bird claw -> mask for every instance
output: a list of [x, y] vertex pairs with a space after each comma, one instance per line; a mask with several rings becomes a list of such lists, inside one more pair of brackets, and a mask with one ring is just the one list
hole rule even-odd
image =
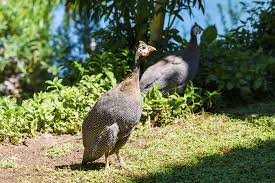
[[127, 167], [126, 166], [126, 165], [124, 161], [120, 155], [120, 154], [117, 153], [117, 158], [119, 162], [121, 168]]
[[83, 160], [81, 163], [82, 167], [83, 166], [87, 165], [88, 162]]
[[121, 161], [119, 161], [119, 164], [120, 168], [125, 168], [126, 166], [125, 162], [121, 159]]
[[104, 170], [107, 171], [111, 168], [110, 167], [109, 164], [106, 164]]

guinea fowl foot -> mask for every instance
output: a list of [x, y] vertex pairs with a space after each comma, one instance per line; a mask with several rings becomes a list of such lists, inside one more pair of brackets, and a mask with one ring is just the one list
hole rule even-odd
[[118, 151], [117, 154], [116, 152], [117, 158], [119, 162], [121, 168], [125, 167], [126, 165], [123, 159], [120, 155]]
[[88, 162], [83, 160], [81, 163], [82, 166], [87, 165]]
[[81, 165], [86, 165], [89, 163], [87, 162], [91, 162], [90, 161], [89, 155], [90, 153], [87, 148], [84, 148], [83, 157]]

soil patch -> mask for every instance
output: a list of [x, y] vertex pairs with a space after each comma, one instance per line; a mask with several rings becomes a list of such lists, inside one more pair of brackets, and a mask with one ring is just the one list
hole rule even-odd
[[[50, 134], [42, 134], [30, 139], [26, 139], [22, 144], [18, 145], [9, 145], [11, 144], [0, 145], [0, 162], [14, 162], [16, 167], [10, 168], [0, 168], [0, 183], [11, 182], [16, 182], [20, 181], [20, 177], [33, 176], [43, 176], [43, 171], [37, 170], [42, 167], [53, 168], [60, 166], [61, 167], [63, 166], [77, 164], [81, 163], [83, 150], [82, 141], [81, 135], [66, 135], [54, 136]], [[62, 148], [65, 144], [67, 148], [65, 152]]]

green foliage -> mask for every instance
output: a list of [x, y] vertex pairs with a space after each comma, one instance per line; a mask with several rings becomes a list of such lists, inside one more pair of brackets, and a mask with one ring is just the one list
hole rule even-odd
[[[274, 1], [258, 2], [254, 2], [255, 7], [251, 8], [242, 3], [244, 9], [249, 15], [248, 21], [241, 21], [241, 26], [231, 30], [221, 39], [211, 43], [204, 44], [204, 35], [202, 37], [201, 51], [202, 59], [199, 76], [197, 79], [201, 86], [211, 90], [220, 90], [225, 95], [231, 97], [239, 96], [247, 101], [248, 98], [255, 97], [260, 97], [267, 94], [274, 94], [275, 85], [273, 84], [275, 69], [274, 46], [272, 46], [274, 37], [272, 33], [274, 25], [274, 11], [272, 11], [272, 7], [274, 7]], [[208, 33], [203, 32], [205, 34], [210, 34], [209, 28], [205, 28]]]
[[168, 124], [174, 121], [178, 118], [185, 118], [189, 115], [195, 112], [203, 111], [203, 109], [209, 109], [214, 107], [215, 99], [213, 98], [219, 94], [216, 92], [212, 92], [206, 91], [204, 92], [200, 89], [194, 86], [191, 81], [186, 87], [185, 92], [183, 96], [178, 95], [176, 92], [166, 97], [165, 98], [159, 90], [159, 86], [154, 87], [144, 96], [143, 101], [144, 101], [143, 106], [143, 112], [142, 121], [148, 121], [154, 126], [159, 126]]
[[251, 97], [260, 96], [269, 93], [274, 93], [274, 84], [272, 87], [272, 79], [275, 72], [275, 59], [272, 55], [272, 51], [268, 53], [260, 47], [254, 48], [251, 46], [255, 37], [251, 36], [250, 30], [246, 29], [242, 29], [242, 33], [237, 29], [232, 30], [221, 39], [217, 40], [216, 41], [217, 33], [215, 26], [210, 26], [205, 29], [201, 38], [201, 42], [200, 46], [201, 52], [201, 62], [200, 71], [196, 81], [202, 87], [211, 91], [216, 90], [221, 91], [224, 96], [238, 96], [246, 100]]
[[72, 148], [72, 144], [68, 143], [64, 144], [57, 144], [48, 149], [47, 154], [49, 157], [53, 159], [54, 158], [58, 158], [63, 157], [70, 152]]
[[202, 36], [201, 37], [201, 44], [209, 45], [210, 44], [215, 40], [216, 40], [217, 36], [217, 30], [215, 25], [211, 25], [213, 26], [208, 26], [203, 32]]
[[51, 56], [54, 51], [49, 42], [51, 38], [49, 28], [52, 21], [52, 12], [60, 0], [55, 0], [50, 2], [40, 0], [35, 2], [31, 0], [18, 1], [14, 0], [8, 0], [7, 3], [2, 5], [0, 1], [0, 42], [2, 42], [4, 46], [4, 53], [0, 55], [0, 81], [1, 89], [0, 94], [8, 94], [13, 91], [5, 91], [2, 82], [14, 76], [20, 75], [24, 77], [18, 77], [19, 86], [17, 86], [19, 93], [24, 92], [23, 95], [40, 90], [43, 85], [44, 81], [51, 78], [51, 75], [55, 75], [59, 72], [56, 63], [54, 66]]
[[1, 169], [16, 168], [17, 166], [16, 162], [13, 160], [0, 160], [0, 169]]
[[100, 73], [102, 73], [104, 77], [108, 77], [112, 82], [113, 84], [117, 82], [117, 80], [119, 81], [123, 80], [130, 71], [130, 65], [134, 65], [134, 57], [133, 53], [132, 53], [127, 50], [121, 50], [121, 51], [117, 53], [107, 52], [93, 52], [92, 57], [85, 61], [80, 63], [76, 61], [72, 62], [68, 67], [69, 69], [65, 76], [64, 81], [65, 79], [65, 83], [75, 83], [79, 81], [84, 75], [96, 75]]
[[270, 69], [274, 68], [275, 64], [275, 58], [269, 55], [264, 53], [261, 49], [256, 51], [249, 50], [233, 49], [229, 47], [223, 47], [223, 40], [219, 41], [214, 44], [207, 46], [201, 50], [202, 59], [199, 76], [197, 79], [201, 84], [209, 89], [217, 89], [223, 92], [228, 94], [233, 92], [238, 95], [242, 96], [244, 98], [254, 96], [258, 93], [263, 93], [272, 90], [269, 80], [268, 80]]
[[[84, 75], [77, 85], [71, 87], [62, 85], [62, 80], [56, 78], [51, 81], [47, 81], [48, 85], [48, 92], [41, 92], [34, 94], [33, 98], [31, 99], [24, 100], [21, 105], [17, 104], [15, 99], [7, 97], [0, 98], [0, 141], [5, 141], [9, 140], [13, 143], [18, 143], [23, 134], [33, 135], [37, 132], [45, 132], [59, 134], [70, 133], [72, 134], [80, 131], [82, 122], [91, 108], [99, 97], [113, 86], [116, 82], [114, 79], [114, 74], [106, 69], [106, 75], [105, 77], [101, 74], [89, 76]], [[144, 98], [143, 120], [151, 120], [153, 125], [162, 125], [167, 124], [176, 118], [184, 118], [189, 114], [203, 110], [203, 108], [213, 108], [213, 96], [217, 94], [215, 93], [206, 92], [202, 93], [201, 90], [193, 86], [191, 82], [186, 89], [185, 95], [181, 96], [176, 93], [165, 98], [157, 88], [152, 89]]]
[[[254, 49], [257, 49], [262, 48], [268, 52], [272, 52], [273, 56], [275, 55], [275, 37], [274, 33], [275, 27], [274, 21], [275, 23], [275, 10], [274, 12], [275, 1], [273, 0], [268, 0], [266, 1], [255, 1], [254, 4], [255, 6], [251, 8], [244, 5], [244, 9], [249, 13], [249, 16], [248, 21], [242, 21], [243, 25], [244, 26], [248, 26], [250, 23], [250, 26], [254, 29], [246, 36], [245, 36], [241, 33], [240, 36], [249, 37], [253, 38], [250, 40], [251, 44], [249, 46]], [[245, 30], [240, 28], [239, 30]]]
[[252, 6], [248, 6], [245, 2], [241, 2], [243, 8], [242, 11], [248, 13], [248, 18], [245, 20], [240, 20], [240, 26], [236, 27], [229, 31], [224, 36], [225, 40], [224, 45], [233, 48], [240, 49], [248, 49], [255, 50], [262, 49], [267, 53], [271, 52], [274, 57], [275, 52], [274, 47], [275, 47], [274, 43], [275, 38], [274, 33], [275, 28], [274, 21], [274, 8], [275, 2], [272, 0], [268, 0], [266, 1], [254, 1]]
[[80, 82], [75, 86], [70, 87], [62, 85], [60, 80], [56, 78], [52, 81], [47, 81], [50, 85], [48, 86], [49, 92], [41, 92], [34, 94], [33, 99], [24, 100], [21, 105], [16, 104], [16, 100], [8, 97], [0, 98], [0, 141], [10, 140], [13, 143], [18, 143], [23, 133], [34, 135], [37, 131], [48, 132], [59, 134], [66, 133], [75, 133], [79, 131], [83, 120], [92, 106], [100, 95], [110, 89], [113, 83], [110, 79], [102, 77], [102, 73], [97, 75], [89, 76], [84, 76]]
[[[104, 22], [109, 23], [106, 27], [92, 33], [92, 35], [100, 41], [100, 46], [105, 49], [116, 50], [119, 48], [132, 48], [141, 40], [148, 42], [153, 35], [161, 39], [162, 33], [165, 29], [164, 22], [165, 17], [168, 17], [166, 32], [171, 30], [176, 20], [184, 21], [184, 18], [181, 13], [184, 11], [191, 15], [194, 8], [197, 8], [204, 12], [204, 0], [188, 1], [162, 1], [164, 0], [150, 1], [137, 0], [131, 1], [111, 1], [101, 0], [96, 3], [90, 0], [83, 2], [80, 0], [67, 0], [66, 5], [68, 9], [72, 7], [74, 14], [82, 16], [84, 14], [86, 15], [86, 19], [93, 23]], [[159, 25], [156, 29], [152, 29], [152, 25]], [[160, 42], [164, 40], [156, 40]], [[161, 8], [157, 7], [161, 6]]]

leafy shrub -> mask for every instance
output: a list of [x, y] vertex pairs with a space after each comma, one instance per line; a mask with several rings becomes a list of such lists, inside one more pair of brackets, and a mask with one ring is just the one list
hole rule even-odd
[[0, 98], [0, 141], [9, 140], [14, 143], [18, 143], [23, 133], [34, 135], [36, 131], [49, 132], [58, 134], [67, 133], [77, 133], [81, 128], [81, 124], [91, 107], [96, 101], [97, 98], [103, 93], [110, 89], [113, 83], [110, 79], [102, 77], [102, 73], [98, 75], [88, 76], [84, 76], [82, 80], [75, 86], [70, 87], [61, 85], [61, 80], [56, 78], [52, 81], [48, 81], [49, 87], [48, 85], [49, 92], [41, 92], [34, 94], [33, 99], [24, 100], [21, 105], [16, 104], [16, 100], [8, 97]]
[[[0, 94], [4, 95], [12, 93], [18, 97], [21, 95], [26, 96], [42, 89], [45, 81], [51, 78], [58, 73], [58, 67], [53, 60], [52, 55], [58, 50], [54, 50], [49, 43], [52, 37], [49, 30], [52, 20], [52, 13], [59, 2], [59, 0], [55, 0], [50, 2], [38, 0], [35, 4], [32, 0], [19, 1], [13, 0], [9, 0], [5, 2], [0, 1], [0, 42], [3, 43], [4, 47], [1, 52], [0, 57]], [[17, 80], [13, 87], [5, 87], [5, 81], [13, 80]]]
[[142, 121], [149, 121], [151, 125], [155, 126], [159, 126], [168, 124], [172, 122], [177, 118], [185, 118], [191, 113], [197, 112], [201, 111], [205, 109], [209, 109], [214, 107], [215, 99], [213, 98], [219, 94], [215, 92], [204, 91], [197, 87], [193, 86], [193, 82], [189, 82], [186, 87], [185, 92], [183, 96], [178, 95], [176, 92], [166, 97], [165, 98], [159, 90], [159, 86], [154, 87], [144, 96], [143, 101], [143, 112]]
[[243, 47], [243, 48], [256, 50], [261, 48], [267, 52], [271, 52], [274, 57], [275, 53], [275, 38], [274, 33], [275, 27], [274, 20], [275, 22], [274, 9], [275, 1], [271, 0], [265, 1], [254, 1], [252, 6], [247, 6], [247, 4], [243, 2], [241, 3], [243, 7], [243, 11], [244, 11], [248, 14], [248, 18], [243, 21], [239, 21], [241, 22], [241, 26], [231, 30], [228, 35], [225, 36], [228, 44], [235, 47]]
[[202, 84], [200, 85], [208, 88], [217, 89], [223, 92], [228, 93], [233, 92], [243, 97], [244, 98], [255, 95], [257, 93], [267, 92], [270, 88], [269, 89], [268, 75], [270, 68], [274, 68], [275, 62], [275, 58], [271, 56], [264, 54], [261, 49], [256, 51], [249, 50], [233, 49], [226, 47], [222, 47], [222, 41], [218, 42], [202, 49], [202, 54], [200, 70], [199, 77], [196, 79]]
[[[79, 83], [75, 86], [71, 87], [62, 85], [62, 80], [56, 78], [51, 81], [47, 81], [48, 85], [48, 92], [41, 92], [34, 94], [33, 98], [31, 99], [24, 100], [21, 105], [17, 104], [15, 99], [7, 97], [0, 98], [0, 142], [8, 140], [13, 143], [18, 143], [23, 134], [33, 135], [37, 132], [45, 132], [57, 134], [71, 133], [72, 134], [81, 131], [81, 125], [89, 110], [95, 103], [98, 98], [115, 84], [113, 80], [108, 77], [103, 77], [103, 73], [97, 75], [87, 76], [83, 76]], [[217, 94], [215, 93], [204, 92], [204, 94], [201, 89], [194, 87], [191, 83], [187, 86], [185, 96], [180, 96], [175, 93], [166, 98], [162, 96], [160, 92], [157, 88], [153, 88], [144, 98], [143, 115], [142, 120], [151, 120], [154, 125], [161, 125], [170, 123], [174, 118], [185, 117], [191, 112], [197, 112], [203, 109], [203, 107], [207, 107], [211, 108], [213, 103], [212, 96]]]
[[66, 66], [68, 70], [64, 79], [65, 83], [69, 83], [72, 84], [76, 83], [85, 75], [96, 75], [100, 73], [103, 73], [104, 77], [107, 77], [114, 82], [115, 84], [116, 80], [121, 81], [130, 71], [130, 66], [134, 65], [134, 59], [130, 59], [135, 57], [134, 56], [133, 54], [127, 50], [121, 50], [120, 52], [113, 54], [115, 53], [107, 52], [94, 52], [92, 53], [92, 57], [85, 61], [80, 63], [80, 62], [75, 61]]
[[237, 39], [236, 35], [232, 37], [228, 37], [231, 33], [227, 35], [222, 39], [216, 41], [217, 35], [217, 31], [215, 26], [210, 26], [205, 29], [201, 38], [201, 42], [200, 46], [201, 52], [201, 63], [199, 74], [196, 79], [196, 83], [203, 88], [211, 91], [214, 90], [219, 90], [225, 95], [236, 96], [236, 95], [246, 99], [250, 97], [265, 93], [268, 91], [272, 91], [270, 76], [275, 72], [275, 58], [261, 49], [256, 50], [250, 50], [240, 41], [233, 41], [235, 37]]

